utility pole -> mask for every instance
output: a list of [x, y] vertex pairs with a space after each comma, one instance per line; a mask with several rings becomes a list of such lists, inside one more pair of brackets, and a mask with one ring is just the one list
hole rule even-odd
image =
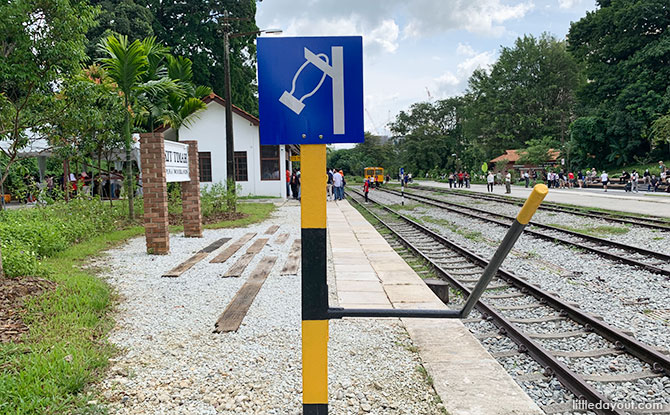
[[225, 104], [226, 126], [226, 152], [227, 190], [234, 195], [235, 191], [234, 160], [234, 147], [233, 124], [232, 109], [231, 86], [230, 61], [229, 50], [230, 46], [229, 41], [229, 29], [226, 25], [223, 30], [224, 46], [224, 85], [225, 91], [224, 96]]

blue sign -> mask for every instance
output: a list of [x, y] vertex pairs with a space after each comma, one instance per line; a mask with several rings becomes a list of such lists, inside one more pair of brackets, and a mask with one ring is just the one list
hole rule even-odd
[[260, 141], [262, 145], [296, 144], [356, 143], [364, 141], [362, 42], [360, 36], [342, 37], [261, 37], [257, 39], [258, 83], [260, 127]]

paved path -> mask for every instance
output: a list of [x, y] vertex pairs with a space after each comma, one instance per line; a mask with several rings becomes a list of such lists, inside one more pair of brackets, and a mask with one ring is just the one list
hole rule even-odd
[[[637, 193], [633, 194], [618, 190], [612, 190], [605, 192], [601, 189], [551, 189], [545, 200], [553, 202], [564, 203], [581, 206], [616, 210], [620, 211], [666, 217], [670, 217], [670, 193]], [[513, 186], [511, 196], [526, 198], [532, 189], [517, 186]], [[448, 183], [429, 181], [416, 181], [421, 185], [448, 188]], [[473, 184], [469, 190], [476, 192], [487, 193], [486, 185]], [[504, 195], [504, 186], [495, 186], [493, 194]]]
[[[401, 319], [414, 343], [418, 348], [424, 367], [433, 380], [435, 389], [442, 400], [448, 413], [452, 415], [473, 415], [477, 414], [500, 415], [520, 414], [534, 415], [544, 413], [522, 390], [499, 364], [470, 333], [458, 319]], [[348, 308], [447, 308], [432, 292], [415, 272], [393, 249], [365, 218], [346, 201], [328, 203], [328, 229], [334, 265], [339, 305]]]

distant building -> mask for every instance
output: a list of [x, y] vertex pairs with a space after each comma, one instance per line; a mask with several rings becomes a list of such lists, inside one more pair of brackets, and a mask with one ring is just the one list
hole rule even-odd
[[[259, 136], [259, 119], [233, 105], [233, 121], [235, 180], [241, 187], [241, 195], [252, 195], [286, 197], [286, 169], [293, 166], [289, 157], [299, 155], [299, 146], [261, 146]], [[207, 104], [207, 108], [196, 115], [190, 126], [180, 128], [179, 140], [198, 140], [200, 179], [201, 187], [221, 182], [225, 184], [227, 175], [225, 101], [214, 93], [202, 100]], [[176, 135], [172, 128], [161, 128], [156, 131], [163, 132], [166, 139], [175, 141]]]
[[520, 162], [521, 157], [520, 150], [505, 150], [505, 154], [499, 156], [491, 160], [490, 163], [495, 164], [502, 161], [508, 161], [504, 168], [508, 170], [544, 170], [548, 167], [554, 166], [559, 162], [560, 152], [551, 148], [548, 153], [546, 162], [540, 165], [524, 164]]

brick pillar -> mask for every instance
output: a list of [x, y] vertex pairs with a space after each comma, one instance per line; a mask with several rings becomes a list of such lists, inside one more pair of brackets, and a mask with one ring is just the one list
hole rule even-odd
[[188, 145], [189, 168], [190, 182], [182, 182], [181, 187], [183, 216], [184, 236], [189, 237], [202, 237], [203, 228], [202, 227], [202, 221], [200, 197], [200, 193], [198, 149], [197, 141], [194, 140], [180, 141], [180, 142]]
[[140, 147], [142, 171], [142, 177], [144, 208], [144, 219], [147, 253], [164, 255], [169, 253], [168, 205], [165, 165], [164, 138], [162, 133], [142, 133], [140, 137]]

